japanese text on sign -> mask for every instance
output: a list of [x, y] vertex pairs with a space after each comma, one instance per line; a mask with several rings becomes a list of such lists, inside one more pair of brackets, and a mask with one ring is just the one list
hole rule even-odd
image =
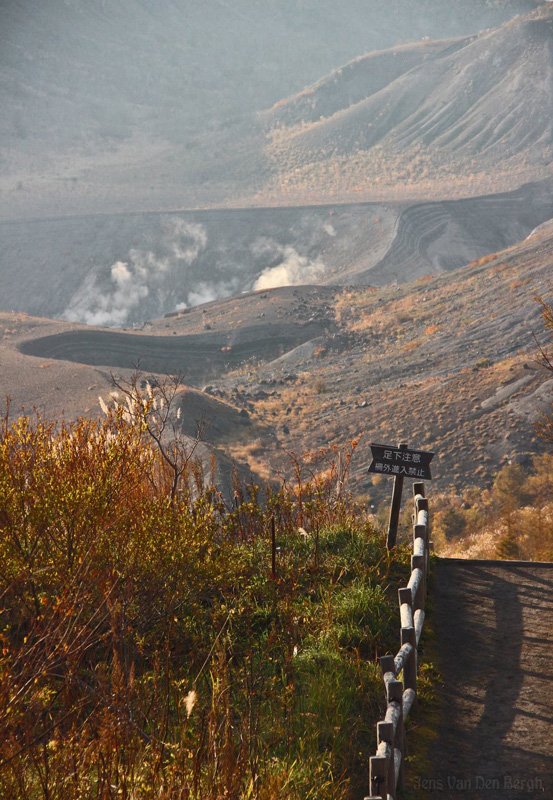
[[430, 452], [375, 444], [371, 444], [372, 460], [368, 472], [419, 479], [431, 480], [430, 463], [435, 453]]
[[384, 463], [376, 461], [374, 464], [374, 471], [377, 472], [398, 475], [400, 474], [408, 477], [421, 478], [426, 477], [427, 471], [423, 469], [414, 467], [408, 467], [396, 464]]

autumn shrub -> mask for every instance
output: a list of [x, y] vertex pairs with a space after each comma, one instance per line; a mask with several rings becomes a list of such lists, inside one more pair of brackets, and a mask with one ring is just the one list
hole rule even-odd
[[484, 265], [493, 261], [497, 259], [497, 254], [488, 254], [488, 255], [475, 259], [469, 263], [468, 267], [480, 266]]
[[461, 495], [442, 495], [434, 497], [434, 538], [439, 555], [473, 558], [521, 559], [535, 561], [553, 561], [553, 504], [552, 500], [553, 478], [553, 457], [550, 453], [534, 457], [532, 464], [527, 469], [516, 463], [505, 465], [497, 474], [491, 487], [484, 490], [469, 488]]
[[308, 460], [293, 456], [291, 474], [277, 490], [235, 483], [234, 498], [226, 498], [204, 478], [199, 463], [186, 457], [178, 476], [141, 418], [120, 404], [101, 421], [47, 422], [37, 417], [3, 418], [0, 436], [0, 797], [25, 799], [152, 798], [347, 798], [361, 791], [366, 779], [366, 757], [374, 747], [374, 725], [384, 696], [374, 657], [397, 648], [395, 585], [406, 577], [405, 558], [387, 556], [381, 535], [365, 523], [347, 495], [346, 480], [352, 451], [329, 453], [326, 471], [314, 473]]

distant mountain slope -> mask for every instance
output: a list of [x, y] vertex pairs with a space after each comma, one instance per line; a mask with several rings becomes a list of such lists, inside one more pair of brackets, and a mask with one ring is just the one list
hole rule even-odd
[[187, 206], [215, 198], [235, 201], [245, 191], [251, 196], [264, 180], [265, 161], [259, 145], [251, 142], [251, 125], [241, 125], [252, 112], [260, 111], [363, 53], [413, 40], [472, 34], [538, 7], [540, 0], [418, 0], [416, 6], [409, 0], [345, 0], [338, 4], [329, 0], [202, 0], [116, 0], [93, 2], [81, 0], [3, 0], [0, 12], [0, 149], [0, 214], [16, 216], [49, 212], [86, 211], [179, 207], [184, 196]]
[[421, 194], [433, 183], [466, 186], [465, 193], [472, 193], [476, 185], [488, 191], [510, 185], [527, 174], [539, 179], [553, 170], [553, 8], [544, 7], [537, 12], [513, 20], [495, 30], [459, 40], [400, 48], [359, 59], [262, 116], [272, 130], [273, 142], [270, 150], [280, 189], [291, 193], [314, 191], [317, 185], [324, 192], [351, 190], [372, 192], [396, 185], [399, 192], [414, 186]]
[[432, 59], [448, 51], [465, 46], [470, 39], [462, 38], [458, 40], [419, 41], [398, 46], [388, 50], [370, 52], [351, 61], [296, 95], [279, 101], [270, 109], [262, 113], [261, 117], [269, 127], [286, 127], [329, 118], [340, 111], [351, 107], [374, 95], [406, 73]]
[[[16, 113], [15, 134], [21, 135], [40, 107], [43, 133], [60, 107], [80, 112], [79, 119], [62, 118], [56, 127], [61, 134], [67, 125], [78, 132], [81, 125], [113, 126], [113, 138], [126, 135], [125, 129], [144, 121], [139, 115], [162, 109], [165, 118], [148, 121], [171, 137], [179, 132], [166, 125], [179, 119], [189, 124], [212, 117], [219, 120], [260, 109], [357, 54], [412, 39], [476, 32], [536, 7], [536, 0], [505, 0], [491, 3], [484, 0], [419, 0], [415, 13], [407, 0], [346, 0], [338, 5], [328, 0], [282, 0], [275, 2], [204, 0], [200, 4], [189, 0], [122, 0], [94, 3], [81, 0], [3, 0], [0, 65], [4, 77], [3, 96], [18, 105], [6, 116], [4, 132], [8, 132]], [[26, 136], [35, 136], [37, 132], [28, 129]], [[114, 102], [126, 104], [116, 109]]]

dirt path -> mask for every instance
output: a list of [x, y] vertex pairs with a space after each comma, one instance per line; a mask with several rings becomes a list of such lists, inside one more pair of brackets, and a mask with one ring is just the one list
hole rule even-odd
[[420, 785], [421, 796], [451, 800], [455, 799], [517, 800], [524, 798], [553, 798], [553, 565], [524, 562], [466, 561], [441, 560], [436, 570], [434, 597], [434, 616], [441, 673], [444, 682], [443, 711], [432, 756], [435, 773]]

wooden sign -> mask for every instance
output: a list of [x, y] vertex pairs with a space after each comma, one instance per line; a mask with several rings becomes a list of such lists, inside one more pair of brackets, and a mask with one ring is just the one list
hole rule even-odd
[[434, 452], [415, 450], [385, 445], [371, 443], [372, 461], [368, 469], [369, 473], [383, 474], [392, 477], [405, 477], [417, 480], [431, 480], [430, 462], [434, 456]]

